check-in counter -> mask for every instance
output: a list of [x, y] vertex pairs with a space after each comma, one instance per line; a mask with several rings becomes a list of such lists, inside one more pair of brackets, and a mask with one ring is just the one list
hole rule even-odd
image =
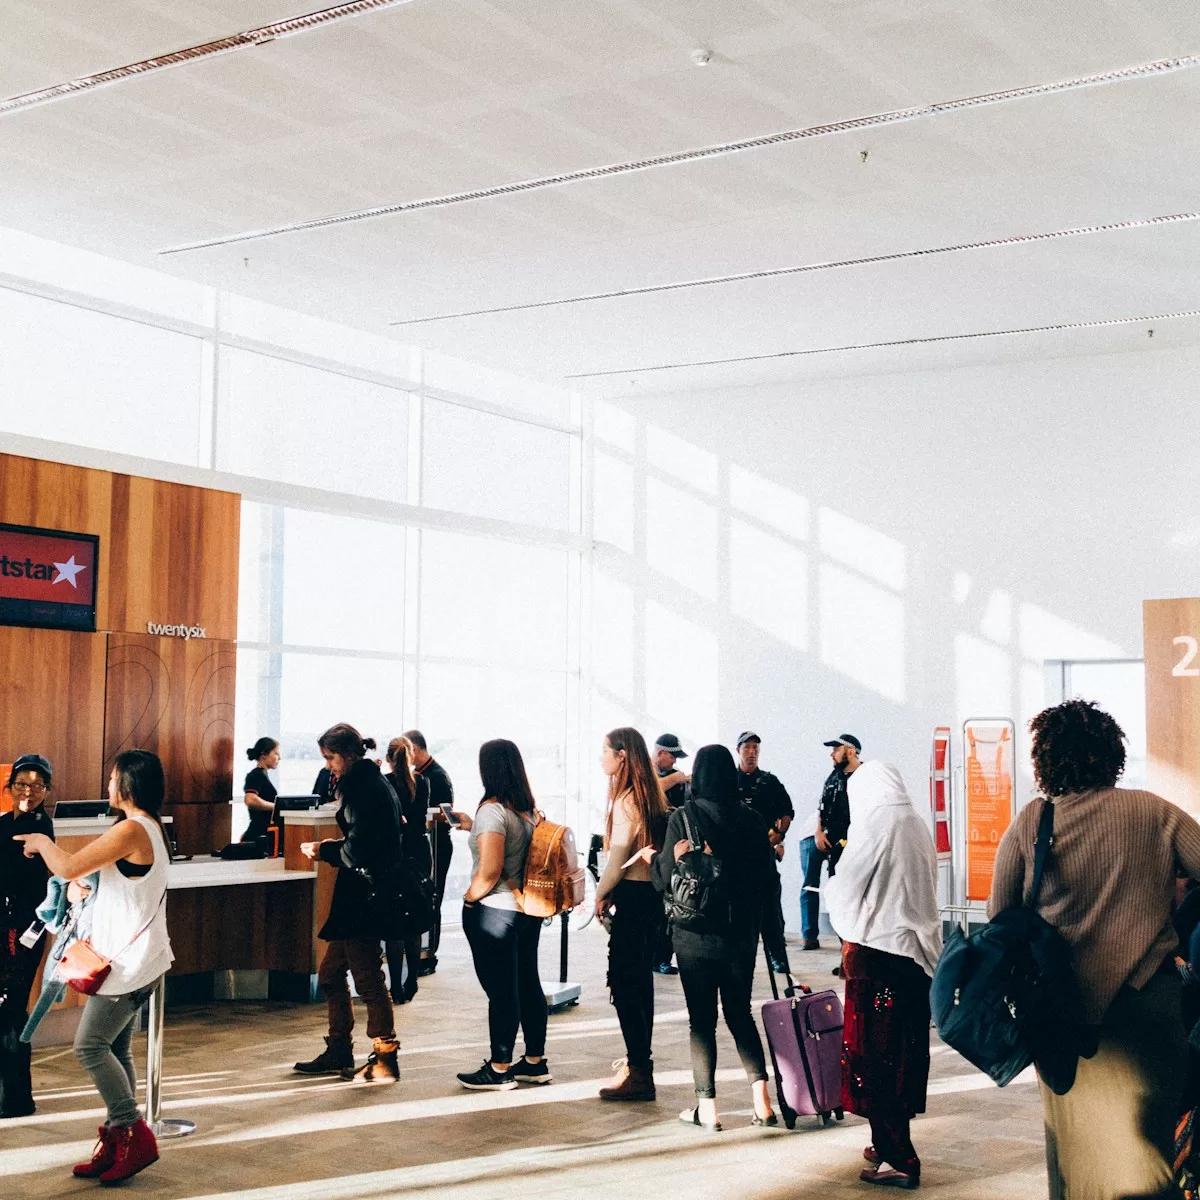
[[[167, 980], [167, 1004], [224, 999], [277, 998], [311, 1000], [318, 959], [315, 894], [327, 871], [331, 896], [333, 869], [323, 866], [320, 872], [306, 859], [302, 869], [289, 869], [284, 859], [228, 861], [207, 857], [170, 863], [167, 876], [167, 924], [175, 959]], [[40, 1026], [35, 1045], [61, 1044], [72, 1039], [84, 998], [71, 989]], [[56, 823], [56, 839], [66, 849], [74, 852], [112, 825], [112, 818], [67, 818]], [[41, 986], [40, 975], [32, 994], [36, 997]]]

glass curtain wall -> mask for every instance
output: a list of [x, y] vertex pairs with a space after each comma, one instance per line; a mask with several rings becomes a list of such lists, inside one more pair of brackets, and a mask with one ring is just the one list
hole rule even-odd
[[[263, 734], [279, 739], [283, 755], [276, 781], [281, 794], [308, 794], [321, 765], [315, 737], [333, 722], [349, 721], [385, 749], [390, 737], [418, 726], [453, 779], [458, 806], [472, 812], [480, 797], [477, 750], [484, 739], [509, 736], [523, 749], [535, 794], [549, 817], [574, 823], [579, 819], [580, 593], [583, 571], [581, 418], [567, 393], [324, 321], [0, 228], [0, 361], [0, 449], [53, 457], [57, 448], [81, 447], [174, 466], [194, 469], [186, 481], [236, 489], [242, 496], [233, 836], [245, 826], [240, 775], [251, 766], [241, 751]], [[453, 921], [470, 862], [464, 844], [456, 853], [445, 908]]]

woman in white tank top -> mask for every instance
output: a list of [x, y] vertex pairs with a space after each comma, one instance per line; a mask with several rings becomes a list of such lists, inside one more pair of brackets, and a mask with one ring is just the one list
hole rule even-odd
[[88, 997], [75, 1040], [76, 1057], [89, 1073], [109, 1111], [90, 1161], [72, 1169], [77, 1178], [97, 1178], [103, 1183], [115, 1183], [137, 1173], [159, 1157], [154, 1134], [143, 1120], [135, 1099], [136, 1077], [131, 1051], [133, 1026], [140, 1006], [173, 962], [166, 920], [166, 894], [169, 854], [159, 815], [164, 801], [165, 783], [161, 761], [147, 750], [130, 750], [117, 756], [109, 784], [110, 805], [123, 817], [110, 830], [75, 853], [67, 853], [41, 833], [23, 837], [26, 856], [40, 854], [53, 873], [72, 882], [68, 895], [79, 899], [79, 879], [98, 871], [101, 878], [92, 910], [91, 944], [95, 951], [111, 962], [111, 970], [97, 994]]

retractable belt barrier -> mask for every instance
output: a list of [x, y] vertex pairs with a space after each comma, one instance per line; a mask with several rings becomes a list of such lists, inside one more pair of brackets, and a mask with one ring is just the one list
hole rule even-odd
[[146, 1099], [146, 1121], [157, 1139], [180, 1137], [193, 1133], [197, 1127], [194, 1122], [184, 1119], [161, 1119], [162, 1091], [162, 1065], [165, 995], [165, 983], [161, 978], [150, 995], [147, 1046]]

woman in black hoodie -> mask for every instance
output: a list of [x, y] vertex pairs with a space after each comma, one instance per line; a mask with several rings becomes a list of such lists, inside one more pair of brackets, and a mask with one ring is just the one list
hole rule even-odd
[[719, 995], [726, 1020], [752, 1088], [755, 1126], [778, 1124], [769, 1100], [763, 1046], [751, 1012], [750, 998], [764, 903], [770, 902], [769, 885], [774, 877], [774, 857], [765, 823], [759, 815], [740, 801], [736, 765], [727, 747], [709, 744], [696, 752], [691, 801], [670, 815], [663, 851], [654, 856], [651, 879], [659, 891], [669, 895], [675, 862], [692, 848], [687, 831], [689, 822], [703, 849], [721, 861], [724, 894], [728, 901], [728, 917], [705, 933], [673, 927], [671, 934], [689, 1015], [692, 1064], [697, 1106], [680, 1114], [682, 1121], [715, 1132], [721, 1129], [715, 1101], [717, 1003]]
[[[363, 739], [354, 727], [341, 723], [330, 728], [317, 740], [322, 754], [336, 781], [335, 794], [342, 804], [335, 816], [343, 838], [302, 843], [302, 854], [338, 868], [329, 915], [318, 936], [327, 943], [317, 980], [328, 1001], [329, 1033], [325, 1050], [312, 1061], [296, 1063], [295, 1070], [308, 1074], [338, 1074], [361, 1083], [395, 1083], [399, 1076], [393, 1009], [382, 971], [381, 942], [403, 938], [405, 931], [401, 907], [397, 900], [402, 849], [400, 802], [375, 762], [364, 755], [377, 744], [373, 739]], [[355, 1073], [351, 1036], [354, 1023], [347, 974], [353, 974], [356, 990], [366, 1006], [373, 1049], [365, 1065]]]

